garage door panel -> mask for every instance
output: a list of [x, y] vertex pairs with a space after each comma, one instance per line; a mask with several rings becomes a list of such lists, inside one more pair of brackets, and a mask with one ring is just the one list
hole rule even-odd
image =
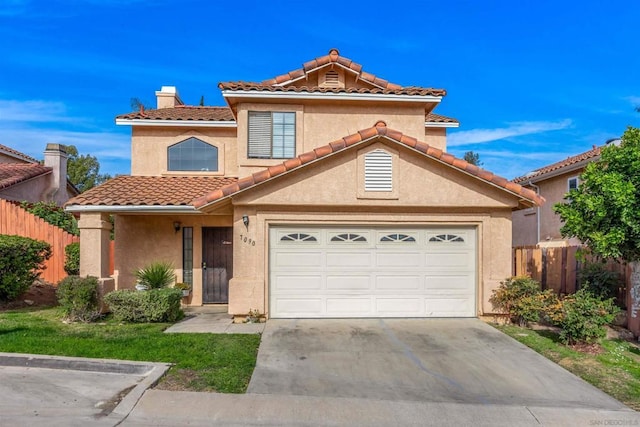
[[321, 274], [317, 274], [315, 275], [281, 275], [275, 276], [275, 291], [301, 290], [322, 290], [323, 278]]
[[274, 318], [369, 317], [471, 317], [476, 315], [476, 254], [475, 230], [470, 228], [404, 228], [346, 227], [324, 228], [308, 225], [304, 227], [271, 227], [270, 234], [269, 314]]
[[353, 269], [356, 268], [370, 267], [372, 259], [372, 254], [368, 252], [354, 250], [350, 251], [332, 252], [327, 252], [326, 257], [326, 264], [327, 268], [333, 268], [337, 267]]
[[278, 251], [275, 256], [275, 260], [277, 268], [296, 267], [322, 267], [323, 253], [320, 251], [308, 252]]
[[376, 267], [415, 267], [421, 265], [422, 255], [418, 252], [389, 252], [385, 251], [376, 253]]
[[280, 298], [275, 301], [275, 309], [278, 314], [286, 316], [286, 315], [307, 316], [320, 316], [323, 312], [323, 303], [322, 298], [315, 297], [317, 298]]
[[328, 315], [344, 316], [363, 315], [372, 313], [372, 302], [371, 298], [350, 298], [346, 296], [336, 298], [327, 298], [326, 303], [326, 311]]
[[382, 290], [394, 290], [398, 291], [407, 290], [419, 290], [422, 286], [422, 281], [421, 277], [417, 275], [409, 276], [385, 276], [377, 275], [375, 278], [375, 288]]
[[473, 301], [467, 298], [429, 298], [425, 300], [425, 310], [428, 316], [435, 317], [461, 317], [468, 316], [468, 313], [473, 311]]

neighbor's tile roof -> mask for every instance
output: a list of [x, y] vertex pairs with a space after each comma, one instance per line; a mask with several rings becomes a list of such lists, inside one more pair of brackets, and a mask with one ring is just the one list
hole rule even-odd
[[[244, 90], [290, 92], [313, 92], [336, 93], [375, 93], [405, 95], [418, 95], [445, 96], [447, 92], [443, 89], [427, 88], [410, 86], [406, 87], [397, 84], [391, 83], [372, 74], [362, 70], [362, 65], [354, 62], [350, 59], [339, 55], [339, 50], [331, 49], [328, 54], [314, 59], [303, 64], [303, 67], [258, 83], [250, 82], [223, 82], [218, 85], [221, 90]], [[313, 87], [282, 87], [296, 80], [315, 70], [331, 63], [338, 64], [358, 74], [358, 79], [376, 87], [369, 89]]]
[[3, 189], [35, 177], [52, 172], [52, 168], [43, 166], [38, 163], [0, 163], [0, 189]]
[[226, 107], [196, 106], [191, 106], [182, 105], [174, 107], [158, 109], [142, 110], [117, 116], [116, 119], [133, 120], [173, 120], [196, 121], [234, 121], [235, 119], [230, 108]]
[[513, 182], [517, 183], [521, 183], [536, 179], [548, 173], [566, 168], [587, 160], [597, 160], [601, 153], [601, 147], [594, 146], [591, 150], [585, 152], [574, 156], [571, 156], [563, 160], [533, 171], [525, 175], [513, 179]]
[[447, 123], [460, 123], [457, 119], [433, 113], [427, 113], [425, 116], [425, 122]]
[[0, 152], [5, 152], [5, 153], [10, 155], [21, 159], [25, 161], [33, 163], [37, 163], [39, 161], [38, 160], [32, 157], [18, 151], [7, 146], [0, 144]]
[[237, 178], [214, 177], [199, 177], [187, 176], [173, 177], [151, 176], [118, 176], [73, 198], [67, 202], [65, 206], [78, 205], [131, 206], [145, 205], [150, 206], [171, 206], [189, 205], [192, 200], [202, 196], [237, 181]]
[[385, 137], [416, 150], [432, 158], [447, 164], [454, 168], [476, 177], [481, 180], [499, 187], [533, 202], [539, 205], [544, 203], [544, 198], [538, 195], [533, 191], [451, 155], [416, 139], [405, 135], [398, 131], [387, 128], [385, 122], [379, 121], [375, 126], [345, 137], [281, 163], [240, 179], [238, 181], [220, 188], [194, 200], [191, 204], [198, 208], [259, 184], [309, 163], [345, 149], [357, 143], [377, 137]]

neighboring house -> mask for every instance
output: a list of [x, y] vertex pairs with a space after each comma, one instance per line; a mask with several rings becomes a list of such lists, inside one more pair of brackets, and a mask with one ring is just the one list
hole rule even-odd
[[57, 144], [47, 144], [44, 154], [44, 163], [11, 148], [0, 144], [0, 199], [15, 201], [26, 201], [34, 203], [39, 201], [54, 202], [61, 206], [72, 197], [76, 196], [80, 193], [67, 179], [67, 154], [63, 145]]
[[[81, 214], [81, 274], [98, 276], [104, 290], [135, 287], [134, 270], [156, 260], [170, 261], [175, 265], [177, 280], [194, 285], [187, 304], [228, 303], [228, 313], [241, 316], [254, 309], [271, 317], [472, 317], [492, 311], [488, 300], [493, 289], [511, 273], [511, 214], [514, 209], [533, 207], [544, 201], [536, 193], [446, 153], [446, 129], [459, 126], [457, 120], [432, 113], [447, 93], [442, 89], [396, 85], [373, 75], [332, 49], [329, 54], [305, 63], [303, 67], [261, 83], [233, 82], [219, 84], [227, 107], [184, 106], [173, 86], [156, 92], [158, 108], [118, 116], [115, 123], [132, 127], [132, 176], [119, 176], [69, 201], [67, 210]], [[115, 215], [115, 275], [108, 276], [109, 215]]]
[[537, 245], [552, 246], [566, 246], [579, 244], [579, 240], [563, 238], [560, 231], [562, 224], [559, 216], [553, 210], [554, 205], [564, 201], [564, 197], [570, 189], [577, 188], [580, 183], [580, 176], [587, 164], [600, 158], [601, 147], [594, 146], [591, 150], [585, 152], [535, 170], [523, 176], [514, 179], [513, 182], [524, 186], [536, 192], [546, 200], [544, 206], [532, 207], [514, 212], [512, 217], [513, 225], [513, 246]]

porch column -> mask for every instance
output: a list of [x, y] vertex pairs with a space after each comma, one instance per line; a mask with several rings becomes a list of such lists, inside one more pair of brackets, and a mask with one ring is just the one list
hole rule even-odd
[[110, 233], [112, 227], [107, 213], [97, 212], [87, 212], [81, 214], [78, 224], [80, 232], [80, 276], [94, 276], [98, 278], [101, 296], [115, 289], [115, 280], [109, 274], [109, 265], [110, 255], [109, 251]]

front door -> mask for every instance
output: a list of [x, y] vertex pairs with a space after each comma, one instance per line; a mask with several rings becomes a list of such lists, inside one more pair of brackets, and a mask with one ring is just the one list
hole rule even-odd
[[233, 253], [232, 239], [233, 231], [232, 227], [209, 227], [202, 229], [203, 265], [202, 263], [203, 275], [203, 303], [228, 303], [228, 284], [233, 275], [232, 253]]

